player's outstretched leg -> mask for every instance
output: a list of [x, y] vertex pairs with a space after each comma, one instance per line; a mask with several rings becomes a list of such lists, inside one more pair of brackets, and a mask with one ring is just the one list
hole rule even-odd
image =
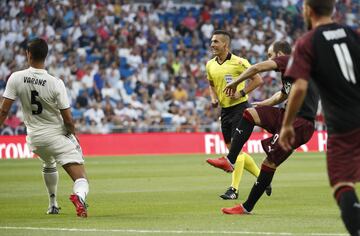
[[351, 236], [359, 236], [360, 234], [360, 204], [357, 196], [353, 186], [346, 185], [342, 185], [335, 190], [334, 196], [337, 201], [339, 207], [341, 211], [341, 216], [344, 223], [347, 229]]
[[[254, 160], [249, 154], [245, 153], [244, 154], [244, 168], [253, 175], [257, 178], [259, 176], [260, 172], [260, 170]], [[265, 192], [267, 196], [270, 196], [272, 194], [272, 190], [271, 183], [268, 187], [267, 185]]]
[[229, 208], [222, 208], [222, 212], [225, 214], [249, 214], [253, 209], [255, 205], [265, 191], [267, 186], [269, 186], [271, 182], [276, 169], [271, 168], [263, 164], [261, 168], [260, 174], [252, 188], [247, 200], [242, 204]]
[[276, 169], [271, 168], [263, 164], [258, 178], [257, 179], [257, 180], [253, 186], [251, 191], [246, 202], [244, 202], [243, 206], [247, 211], [251, 212], [257, 202], [265, 191], [266, 189], [271, 183]]
[[57, 187], [59, 175], [57, 170], [55, 161], [51, 162], [44, 162], [43, 165], [43, 169], [42, 173], [45, 185], [46, 186], [49, 198], [49, 205], [46, 213], [49, 214], [59, 214], [60, 208], [58, 205], [57, 200]]
[[87, 210], [86, 197], [89, 191], [89, 186], [88, 182], [86, 178], [85, 169], [83, 165], [82, 164], [74, 163], [70, 163], [63, 166], [63, 167], [73, 180], [74, 181], [73, 190], [73, 194], [71, 194], [69, 198], [76, 208], [77, 216], [82, 217], [87, 217]]

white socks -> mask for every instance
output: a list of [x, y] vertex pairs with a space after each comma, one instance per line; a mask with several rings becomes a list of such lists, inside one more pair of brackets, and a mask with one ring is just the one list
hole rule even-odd
[[80, 179], [76, 179], [73, 186], [73, 192], [80, 197], [85, 201], [87, 195], [89, 191], [89, 185], [87, 179], [83, 178], [78, 178]]
[[44, 167], [43, 172], [43, 177], [49, 196], [49, 206], [54, 206], [58, 207], [58, 204], [56, 199], [57, 195], [57, 186], [59, 177], [58, 170], [57, 172], [56, 168], [48, 168]]

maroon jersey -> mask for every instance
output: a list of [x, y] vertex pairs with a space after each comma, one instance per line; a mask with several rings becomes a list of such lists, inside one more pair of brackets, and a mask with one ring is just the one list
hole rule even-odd
[[[318, 96], [318, 92], [312, 82], [309, 86], [305, 100], [297, 115], [306, 119], [312, 121], [315, 119], [318, 106], [318, 102], [319, 98]], [[272, 59], [277, 65], [278, 69], [277, 69], [281, 74], [282, 82], [283, 86], [281, 92], [287, 95], [289, 95], [290, 92], [293, 79], [285, 76], [285, 72], [290, 58], [290, 56], [287, 55], [283, 56], [276, 57]]]
[[272, 59], [277, 65], [277, 71], [281, 73], [282, 84], [283, 86], [281, 92], [287, 95], [288, 95], [290, 91], [292, 82], [284, 76], [286, 69], [290, 57], [289, 55], [285, 55], [283, 56], [279, 56]]
[[317, 27], [300, 38], [296, 44], [294, 53], [290, 61], [285, 75], [295, 79], [301, 78], [311, 81], [310, 78], [315, 82], [319, 90], [324, 110], [327, 125], [329, 133], [343, 133], [360, 127], [360, 38], [354, 31], [347, 27], [335, 23], [331, 23]]

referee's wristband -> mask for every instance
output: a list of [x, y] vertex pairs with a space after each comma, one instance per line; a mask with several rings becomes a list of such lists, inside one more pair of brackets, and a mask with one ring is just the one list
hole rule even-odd
[[245, 91], [243, 90], [241, 90], [240, 93], [241, 97], [245, 97], [246, 95]]

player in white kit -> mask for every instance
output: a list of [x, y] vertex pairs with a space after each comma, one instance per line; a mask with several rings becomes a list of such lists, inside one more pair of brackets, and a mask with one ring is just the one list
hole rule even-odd
[[48, 51], [48, 46], [44, 39], [33, 39], [28, 45], [26, 52], [27, 59], [30, 66], [29, 68], [21, 71], [14, 72], [8, 80], [0, 107], [0, 126], [2, 125], [7, 116], [13, 102], [19, 97], [24, 115], [24, 122], [27, 128], [27, 142], [33, 152], [38, 155], [43, 162], [43, 175], [45, 184], [49, 194], [49, 206], [47, 214], [59, 214], [59, 208], [56, 198], [57, 194], [58, 172], [56, 166], [57, 163], [61, 165], [70, 176], [74, 182], [73, 189], [73, 194], [70, 195], [70, 199], [76, 207], [77, 215], [81, 217], [87, 217], [87, 207], [85, 200], [89, 190], [89, 185], [86, 176], [83, 157], [81, 148], [75, 135], [75, 128], [72, 118], [70, 106], [63, 81], [48, 74], [45, 69], [44, 64]]

